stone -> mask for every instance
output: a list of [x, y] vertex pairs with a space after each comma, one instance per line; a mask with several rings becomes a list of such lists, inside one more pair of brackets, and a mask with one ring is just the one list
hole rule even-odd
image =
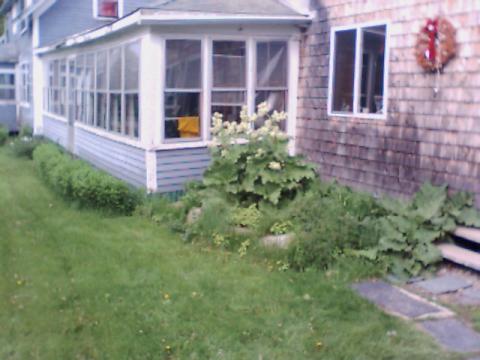
[[262, 238], [261, 241], [262, 245], [266, 247], [270, 247], [287, 248], [294, 239], [294, 234], [284, 234], [280, 235], [269, 235]]
[[202, 211], [202, 209], [200, 208], [192, 208], [189, 212], [187, 216], [187, 224], [191, 224], [190, 225], [196, 222], [200, 218]]
[[455, 292], [459, 290], [467, 288], [472, 286], [472, 283], [463, 277], [451, 275], [444, 275], [427, 280], [415, 283], [415, 287], [416, 286], [432, 294], [437, 295], [448, 293]]
[[369, 300], [387, 312], [393, 315], [411, 319], [417, 319], [425, 317], [444, 316], [450, 313], [445, 309], [435, 304], [431, 303], [408, 292], [391, 285], [383, 281], [369, 281], [356, 284], [352, 286], [361, 296]]
[[459, 292], [455, 298], [455, 302], [462, 305], [473, 306], [480, 306], [480, 289], [473, 288], [469, 288]]
[[466, 353], [475, 352], [480, 352], [480, 335], [457, 319], [449, 318], [445, 319], [430, 320], [421, 322], [421, 327], [432, 336], [443, 346], [450, 351]]

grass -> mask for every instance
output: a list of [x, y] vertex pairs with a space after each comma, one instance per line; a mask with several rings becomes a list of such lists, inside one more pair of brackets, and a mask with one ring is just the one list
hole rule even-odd
[[353, 294], [348, 285], [349, 275], [339, 271], [326, 274], [314, 272], [302, 273], [269, 271], [266, 265], [253, 259], [240, 259], [238, 255], [184, 244], [176, 235], [139, 217], [109, 217], [93, 211], [75, 209], [51, 193], [38, 178], [30, 161], [15, 159], [0, 148], [0, 359], [246, 359], [453, 359], [434, 344], [432, 340], [403, 321], [387, 316]]

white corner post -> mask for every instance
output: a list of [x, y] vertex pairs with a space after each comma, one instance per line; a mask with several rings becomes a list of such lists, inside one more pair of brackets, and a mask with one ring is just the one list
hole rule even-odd
[[32, 45], [33, 51], [31, 71], [32, 71], [32, 93], [33, 97], [32, 102], [33, 123], [34, 133], [41, 136], [43, 133], [43, 105], [44, 101], [43, 97], [44, 79], [44, 65], [42, 60], [38, 54], [35, 54], [35, 50], [40, 46], [40, 35], [39, 18], [35, 16], [32, 21], [33, 22]]
[[154, 42], [154, 38], [150, 29], [143, 36], [141, 42], [140, 67], [140, 128], [141, 142], [142, 146], [145, 150], [146, 178], [146, 187], [148, 192], [155, 192], [157, 189], [157, 172], [156, 147], [159, 137], [157, 129], [159, 117], [158, 116], [158, 77], [159, 67], [156, 63], [158, 56], [158, 47]]
[[289, 73], [288, 84], [288, 110], [287, 129], [287, 133], [290, 138], [289, 147], [289, 151], [291, 155], [294, 155], [296, 151], [295, 147], [296, 139], [297, 112], [298, 92], [299, 79], [300, 59], [300, 38], [298, 35], [289, 40], [289, 68], [288, 75]]

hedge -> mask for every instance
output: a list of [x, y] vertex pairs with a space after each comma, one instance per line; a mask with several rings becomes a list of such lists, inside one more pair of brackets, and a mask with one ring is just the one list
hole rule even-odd
[[76, 159], [64, 152], [54, 144], [42, 144], [34, 151], [33, 158], [40, 174], [47, 184], [58, 193], [66, 199], [78, 202], [80, 205], [128, 215], [132, 213], [141, 201], [141, 197], [140, 193], [123, 182], [102, 171], [98, 170], [81, 160]]

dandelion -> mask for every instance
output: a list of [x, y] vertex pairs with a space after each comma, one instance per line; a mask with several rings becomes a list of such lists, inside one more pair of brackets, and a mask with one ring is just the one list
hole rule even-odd
[[323, 345], [322, 341], [317, 341], [315, 345], [315, 347], [318, 349], [316, 350], [320, 350], [323, 346]]
[[277, 162], [274, 161], [269, 163], [269, 167], [271, 170], [275, 170], [276, 171], [281, 170], [281, 164], [278, 162]]
[[163, 295], [164, 300], [170, 300], [170, 294], [166, 293]]

